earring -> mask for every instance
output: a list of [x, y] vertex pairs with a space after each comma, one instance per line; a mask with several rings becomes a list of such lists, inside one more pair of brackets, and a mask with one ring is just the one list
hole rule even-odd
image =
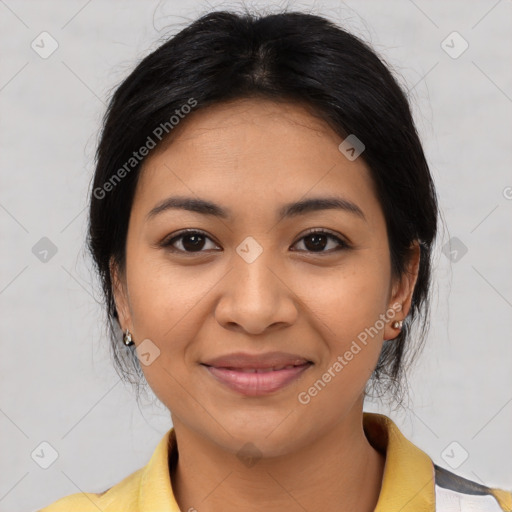
[[123, 335], [123, 342], [125, 346], [129, 346], [134, 344], [134, 342], [132, 339], [131, 333], [130, 333], [129, 329], [126, 329], [126, 331]]
[[392, 327], [396, 329], [401, 329], [403, 325], [403, 321], [395, 321], [394, 323], [393, 321]]

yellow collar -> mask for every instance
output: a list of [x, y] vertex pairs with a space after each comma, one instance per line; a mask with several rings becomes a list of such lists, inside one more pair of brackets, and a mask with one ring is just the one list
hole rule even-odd
[[[386, 456], [382, 486], [375, 512], [388, 512], [393, 509], [402, 512], [435, 512], [435, 495], [434, 470], [432, 461], [425, 453], [405, 438], [393, 421], [385, 415], [363, 412], [363, 426], [369, 442]], [[171, 487], [168, 461], [170, 456], [175, 455], [176, 448], [175, 430], [171, 428], [160, 441], [149, 462], [142, 470], [140, 485], [139, 504], [139, 512], [180, 512]]]
[[160, 441], [149, 462], [142, 470], [140, 485], [139, 504], [139, 512], [181, 512], [172, 491], [169, 467], [169, 460], [178, 453], [174, 428], [171, 428]]
[[381, 489], [375, 512], [388, 512], [392, 510], [403, 512], [435, 512], [435, 473], [433, 463], [429, 456], [408, 440], [404, 436], [393, 421], [385, 415], [373, 413], [363, 412], [363, 425], [367, 438], [373, 447], [385, 454], [386, 458]]

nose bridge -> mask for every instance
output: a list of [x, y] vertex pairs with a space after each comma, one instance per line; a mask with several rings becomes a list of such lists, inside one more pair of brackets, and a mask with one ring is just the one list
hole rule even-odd
[[275, 297], [278, 292], [275, 281], [277, 279], [275, 275], [276, 271], [275, 267], [276, 259], [268, 242], [263, 246], [264, 242], [260, 237], [260, 243], [253, 236], [248, 236], [240, 243], [236, 249], [236, 256], [234, 256], [236, 294], [247, 294], [251, 295], [253, 299], [258, 300], [263, 299], [262, 294], [269, 296], [264, 298], [271, 307], [272, 304], [271, 297]]

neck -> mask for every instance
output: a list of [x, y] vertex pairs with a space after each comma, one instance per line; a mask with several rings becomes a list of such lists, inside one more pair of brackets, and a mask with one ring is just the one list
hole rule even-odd
[[279, 457], [267, 458], [263, 457], [250, 467], [244, 466], [236, 456], [223, 450], [217, 445], [194, 432], [173, 417], [173, 422], [179, 449], [179, 456], [176, 468], [171, 477], [174, 495], [181, 510], [199, 510], [203, 512], [231, 512], [243, 510], [249, 512], [265, 510], [269, 512], [288, 510], [321, 510], [325, 512], [374, 511], [380, 493], [385, 457], [371, 446], [362, 429], [362, 403], [361, 408], [351, 412], [331, 430], [320, 436], [314, 442], [295, 451]]

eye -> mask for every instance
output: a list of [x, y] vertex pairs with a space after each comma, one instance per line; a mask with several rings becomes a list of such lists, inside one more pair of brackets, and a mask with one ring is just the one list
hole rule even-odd
[[[182, 252], [187, 253], [200, 252], [204, 252], [202, 249], [207, 245], [206, 241], [208, 240], [212, 242], [210, 238], [205, 234], [196, 230], [186, 230], [171, 238], [162, 242], [161, 247], [169, 248], [174, 252]], [[214, 247], [206, 247], [208, 249], [215, 249], [216, 245], [212, 243]], [[180, 247], [175, 247], [176, 241], [178, 244]]]
[[[308, 252], [321, 253], [331, 253], [340, 250], [349, 248], [349, 244], [337, 236], [325, 230], [312, 229], [296, 243], [302, 242]], [[329, 240], [334, 241], [334, 248], [326, 251], [324, 250], [329, 244]]]
[[[189, 229], [181, 232], [171, 238], [165, 240], [161, 243], [161, 247], [168, 248], [174, 252], [188, 253], [201, 252], [206, 252], [202, 249], [213, 250], [219, 247], [203, 232], [197, 230]], [[330, 253], [339, 250], [349, 248], [349, 244], [337, 236], [325, 230], [313, 229], [306, 233], [295, 245], [301, 242], [304, 244], [306, 252], [320, 253]], [[334, 242], [334, 247], [329, 250], [325, 250], [329, 245], [329, 240]], [[212, 245], [208, 248], [208, 240]]]

